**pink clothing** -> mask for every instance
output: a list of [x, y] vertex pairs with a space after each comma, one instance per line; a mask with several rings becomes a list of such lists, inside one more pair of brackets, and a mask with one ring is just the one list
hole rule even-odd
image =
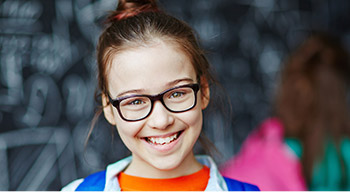
[[298, 158], [284, 142], [283, 137], [283, 124], [276, 118], [270, 118], [263, 122], [261, 126], [250, 134], [245, 142], [244, 142], [240, 151], [237, 155], [225, 163], [221, 168], [222, 175], [228, 177], [257, 185], [262, 191], [272, 191], [276, 190], [280, 191], [289, 190], [300, 191], [298, 190], [307, 191], [305, 180], [302, 174], [302, 168]]

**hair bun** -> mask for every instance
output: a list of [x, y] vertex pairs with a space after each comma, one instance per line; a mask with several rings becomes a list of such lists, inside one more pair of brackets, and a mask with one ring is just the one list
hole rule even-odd
[[150, 12], [154, 11], [155, 12], [159, 11], [156, 1], [157, 0], [119, 0], [118, 5], [116, 11], [112, 12], [112, 13], [108, 18], [109, 21], [117, 20], [121, 20], [138, 14], [142, 12]]

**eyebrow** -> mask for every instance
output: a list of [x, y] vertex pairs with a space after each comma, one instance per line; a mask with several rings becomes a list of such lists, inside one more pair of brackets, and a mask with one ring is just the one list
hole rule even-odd
[[[177, 84], [181, 82], [186, 82], [193, 83], [194, 81], [193, 79], [189, 78], [184, 78], [180, 79], [177, 79], [173, 81], [167, 83], [166, 86], [169, 87], [175, 86]], [[140, 93], [145, 92], [145, 89], [131, 89], [133, 90], [128, 90], [121, 93], [117, 95], [117, 98], [122, 97], [124, 95], [131, 93]]]

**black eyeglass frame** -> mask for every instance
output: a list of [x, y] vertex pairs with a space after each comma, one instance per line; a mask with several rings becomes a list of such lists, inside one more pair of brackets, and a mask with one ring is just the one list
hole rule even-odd
[[[132, 95], [121, 97], [116, 99], [112, 99], [108, 93], [109, 102], [116, 108], [120, 116], [123, 120], [132, 122], [134, 121], [138, 121], [142, 120], [146, 118], [152, 113], [155, 100], [156, 101], [160, 101], [167, 110], [174, 113], [179, 113], [191, 110], [192, 109], [196, 106], [197, 102], [197, 94], [199, 90], [200, 87], [198, 83], [194, 83], [196, 84], [190, 84], [182, 85], [168, 89], [156, 95]], [[175, 111], [168, 108], [165, 103], [163, 99], [163, 97], [166, 93], [175, 89], [181, 88], [185, 88], [183, 87], [188, 87], [192, 89], [194, 92], [195, 98], [193, 106], [190, 107], [190, 108], [180, 111]], [[121, 110], [120, 109], [120, 104], [123, 100], [131, 98], [132, 97], [146, 97], [150, 99], [151, 103], [151, 108], [148, 114], [143, 117], [139, 119], [133, 120], [126, 119], [122, 114]]]

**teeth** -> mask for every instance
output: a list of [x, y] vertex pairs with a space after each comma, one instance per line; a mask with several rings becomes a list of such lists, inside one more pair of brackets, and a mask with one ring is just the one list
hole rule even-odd
[[178, 138], [177, 137], [178, 134], [177, 133], [169, 137], [163, 138], [158, 138], [150, 137], [149, 136], [148, 141], [154, 144], [162, 145], [167, 144], [168, 144]]

